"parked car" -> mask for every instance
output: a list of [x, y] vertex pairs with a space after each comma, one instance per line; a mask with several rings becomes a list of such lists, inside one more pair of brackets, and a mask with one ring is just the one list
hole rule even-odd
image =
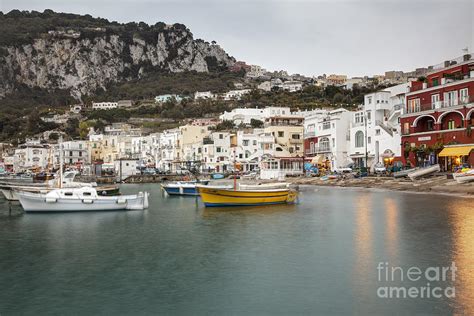
[[376, 174], [382, 174], [387, 172], [386, 167], [380, 162], [378, 163], [374, 166], [374, 170]]
[[147, 168], [143, 170], [143, 174], [148, 175], [154, 175], [156, 174], [156, 170], [153, 168]]
[[176, 172], [177, 175], [189, 175], [192, 173], [189, 170], [185, 169], [177, 169]]
[[351, 173], [353, 172], [352, 168], [348, 167], [335, 167], [333, 171], [338, 174]]
[[353, 172], [353, 167], [354, 165], [355, 164], [351, 163], [347, 165], [342, 167], [335, 167], [333, 171], [338, 174], [351, 173]]

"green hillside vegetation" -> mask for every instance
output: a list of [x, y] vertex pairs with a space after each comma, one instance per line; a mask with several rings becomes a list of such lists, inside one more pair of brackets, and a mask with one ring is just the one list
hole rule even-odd
[[216, 93], [221, 93], [229, 90], [234, 89], [234, 83], [242, 81], [244, 73], [222, 72], [213, 72], [205, 73], [193, 71], [189, 72], [173, 73], [157, 71], [143, 78], [112, 85], [105, 90], [97, 91], [94, 96], [87, 97], [84, 101], [101, 101], [127, 99], [131, 99], [135, 101], [151, 99], [158, 95], [169, 94], [176, 94], [189, 97], [193, 97], [195, 91], [210, 91]]
[[[183, 119], [211, 116], [216, 116], [235, 107], [247, 107], [288, 106], [295, 110], [307, 110], [324, 107], [341, 107], [352, 109], [363, 102], [364, 94], [370, 93], [386, 87], [382, 86], [356, 87], [350, 91], [340, 87], [328, 86], [324, 88], [313, 86], [306, 86], [302, 91], [291, 93], [283, 91], [276, 91], [266, 92], [254, 90], [240, 100], [227, 101], [219, 100], [192, 100], [192, 91], [210, 91], [219, 92], [231, 89], [232, 83], [239, 79], [239, 75], [231, 73], [178, 73], [146, 78], [132, 83], [124, 83], [112, 86], [106, 91], [100, 91], [97, 96], [89, 97], [88, 103], [92, 100], [108, 100], [133, 99], [138, 106], [131, 109], [120, 109], [93, 111], [85, 113], [90, 126], [102, 129], [105, 124], [116, 122], [124, 122], [133, 117], [172, 119], [176, 123], [168, 123], [146, 122], [141, 125], [155, 131], [175, 126]], [[24, 137], [55, 128], [55, 126], [40, 121], [38, 114], [50, 111], [65, 111], [69, 105], [77, 102], [70, 97], [67, 91], [54, 91], [50, 93], [38, 88], [32, 89], [23, 87], [16, 92], [0, 102], [0, 140], [9, 140], [17, 138], [19, 134]], [[173, 93], [191, 96], [180, 102], [172, 100], [160, 105], [154, 104], [152, 98], [157, 94]], [[79, 121], [69, 123], [68, 132], [79, 130]], [[78, 132], [70, 136], [78, 136]]]
[[[7, 13], [0, 12], [0, 28], [2, 31], [0, 34], [0, 46], [6, 46], [10, 45], [17, 46], [27, 43], [31, 43], [33, 39], [47, 33], [51, 30], [72, 30], [81, 32], [79, 39], [87, 38], [92, 39], [98, 35], [97, 28], [104, 29], [106, 36], [117, 35], [127, 42], [131, 42], [134, 35], [138, 35], [145, 40], [156, 41], [157, 34], [165, 29], [166, 24], [160, 21], [154, 25], [149, 25], [143, 22], [133, 22], [122, 24], [115, 21], [110, 22], [106, 19], [100, 18], [95, 18], [90, 15], [82, 15], [67, 13], [58, 13], [47, 9], [42, 12], [13, 10]], [[181, 24], [175, 24], [172, 26], [176, 29], [186, 30], [185, 26]]]

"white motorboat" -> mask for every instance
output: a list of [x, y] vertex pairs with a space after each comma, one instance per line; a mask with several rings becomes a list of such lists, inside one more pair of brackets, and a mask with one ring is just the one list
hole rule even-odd
[[7, 201], [18, 201], [18, 198], [13, 190], [4, 188], [0, 188], [0, 190], [3, 195]]
[[459, 172], [453, 173], [453, 177], [456, 181], [457, 182], [461, 184], [462, 183], [467, 183], [473, 181], [474, 181], [474, 169], [469, 170], [464, 172]]
[[290, 184], [291, 183], [260, 183], [258, 184], [239, 184], [239, 189], [242, 190], [265, 190], [284, 189], [289, 188]]
[[[74, 179], [77, 173], [73, 171], [67, 171], [69, 172], [64, 172], [63, 176], [56, 179], [53, 179], [46, 182], [38, 184], [34, 183], [24, 184], [23, 185], [15, 182], [13, 183], [4, 183], [0, 184], [0, 189], [7, 201], [18, 201], [19, 199], [16, 192], [19, 191], [23, 191], [34, 192], [38, 193], [41, 191], [49, 191], [60, 187], [67, 188], [96, 187], [98, 184], [94, 183], [75, 182]], [[59, 184], [60, 181], [63, 184]]]
[[407, 176], [413, 181], [417, 179], [418, 178], [432, 174], [440, 171], [440, 167], [437, 163], [436, 165], [428, 166], [429, 167], [420, 168], [412, 172], [408, 173], [408, 175]]
[[92, 187], [82, 187], [80, 188], [64, 188], [56, 189], [43, 193], [36, 193], [24, 191], [15, 191], [23, 208], [26, 212], [58, 212], [81, 211], [103, 211], [126, 210], [142, 210], [148, 208], [148, 192], [140, 192], [134, 195], [104, 196], [98, 195], [96, 189]]

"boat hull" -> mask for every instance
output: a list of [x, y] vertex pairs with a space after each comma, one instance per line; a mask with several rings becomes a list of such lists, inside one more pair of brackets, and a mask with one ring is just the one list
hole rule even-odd
[[0, 190], [7, 201], [18, 201], [18, 197], [17, 196], [13, 190], [5, 189], [0, 189]]
[[399, 172], [394, 172], [393, 175], [394, 178], [398, 178], [407, 177], [408, 175], [409, 174], [419, 169], [420, 168], [411, 168], [413, 169], [409, 169], [398, 171]]
[[[163, 184], [162, 187], [168, 195], [175, 196], [199, 196], [199, 193], [197, 189], [197, 185], [206, 185], [209, 181], [198, 182], [182, 182]], [[230, 188], [230, 186], [221, 186], [221, 188]]]
[[198, 186], [199, 193], [203, 202], [206, 207], [233, 206], [255, 206], [290, 203], [295, 201], [296, 197], [296, 193], [288, 189], [274, 190], [267, 190], [259, 191], [255, 190], [249, 191], [225, 189], [209, 188]]
[[175, 187], [163, 186], [163, 188], [166, 192], [166, 193], [170, 195], [187, 196], [198, 196], [199, 194], [196, 188], [197, 187]]
[[289, 183], [269, 183], [267, 184], [239, 184], [239, 189], [244, 190], [265, 190], [280, 189], [284, 189], [289, 187]]
[[[17, 194], [17, 190], [37, 193], [44, 193], [55, 189], [55, 188], [44, 186], [31, 187], [29, 186], [12, 186], [8, 187], [4, 186], [0, 191], [2, 192], [5, 198], [9, 201], [19, 201], [19, 198]], [[98, 187], [97, 189], [98, 195], [103, 196], [116, 196], [120, 195], [120, 188], [112, 186], [110, 187]]]
[[469, 172], [465, 172], [453, 173], [453, 178], [454, 178], [456, 182], [461, 184], [470, 182], [474, 181], [474, 171], [467, 171]]
[[438, 165], [433, 165], [433, 166], [422, 168], [408, 174], [408, 176], [412, 181], [418, 178], [429, 175], [433, 173], [441, 171], [440, 170], [440, 166]]
[[121, 196], [115, 197], [100, 197], [89, 199], [76, 199], [60, 198], [48, 200], [45, 194], [43, 194], [16, 191], [20, 202], [25, 212], [69, 212], [92, 211], [106, 211], [129, 210], [142, 210], [148, 207], [148, 193], [140, 193], [136, 195]]

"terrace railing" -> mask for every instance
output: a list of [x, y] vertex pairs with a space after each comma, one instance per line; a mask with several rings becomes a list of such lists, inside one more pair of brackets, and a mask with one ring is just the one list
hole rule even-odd
[[436, 110], [447, 108], [460, 106], [469, 104], [474, 103], [474, 96], [473, 95], [469, 96], [464, 96], [459, 98], [439, 101], [426, 103], [414, 107], [410, 107], [408, 104], [406, 107], [406, 113], [416, 113], [425, 111]]

